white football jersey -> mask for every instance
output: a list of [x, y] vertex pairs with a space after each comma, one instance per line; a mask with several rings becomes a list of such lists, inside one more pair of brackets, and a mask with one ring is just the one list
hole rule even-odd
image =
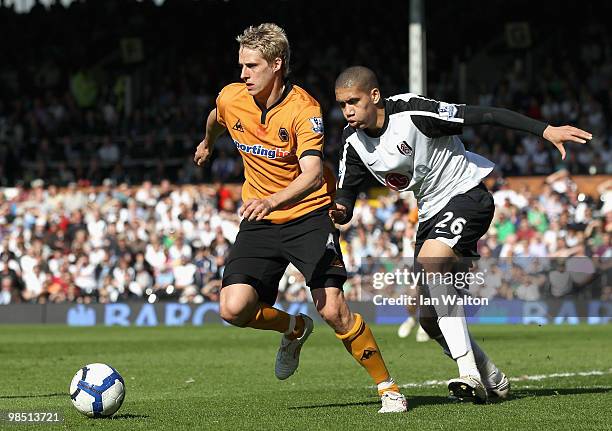
[[340, 204], [344, 200], [352, 206], [360, 186], [369, 172], [383, 185], [398, 191], [412, 191], [417, 199], [419, 212], [419, 221], [424, 221], [432, 217], [442, 210], [452, 197], [470, 190], [492, 171], [495, 165], [488, 159], [466, 150], [458, 136], [462, 131], [465, 105], [450, 104], [429, 99], [408, 93], [394, 96], [384, 100], [385, 108], [385, 122], [378, 136], [370, 136], [364, 131], [346, 126], [343, 133], [344, 148], [340, 164], [337, 199]]

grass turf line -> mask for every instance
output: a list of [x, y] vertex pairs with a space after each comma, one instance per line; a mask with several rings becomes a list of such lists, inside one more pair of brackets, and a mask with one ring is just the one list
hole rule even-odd
[[[104, 327], [72, 328], [61, 326], [0, 326], [0, 411], [61, 411], [66, 419], [62, 425], [48, 425], [49, 429], [94, 429], [99, 430], [170, 429], [174, 431], [198, 429], [352, 429], [407, 427], [421, 430], [454, 428], [471, 429], [612, 429], [612, 375], [559, 377], [536, 381], [514, 382], [512, 400], [482, 406], [452, 403], [446, 397], [446, 388], [438, 386], [404, 389], [411, 410], [406, 414], [378, 415], [379, 401], [367, 375], [347, 353], [328, 327], [320, 323], [304, 348], [298, 372], [285, 382], [274, 378], [274, 360], [280, 334], [210, 324], [203, 327], [111, 328]], [[473, 334], [499, 367], [511, 376], [546, 374], [610, 369], [612, 365], [612, 325], [596, 326], [473, 326]], [[451, 378], [456, 375], [456, 365], [443, 354], [435, 342], [416, 343], [413, 338], [398, 339], [395, 326], [372, 326], [392, 374], [399, 383]], [[92, 420], [81, 415], [72, 407], [68, 394], [70, 379], [81, 366], [94, 361], [113, 365], [125, 378], [127, 389], [126, 401], [114, 419]], [[44, 429], [42, 425], [14, 425], [7, 430]]]

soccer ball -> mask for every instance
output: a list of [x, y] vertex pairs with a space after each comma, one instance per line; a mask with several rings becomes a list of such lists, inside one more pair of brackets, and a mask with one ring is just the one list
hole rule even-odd
[[77, 410], [88, 417], [108, 417], [114, 414], [122, 405], [125, 395], [125, 384], [123, 379], [119, 373], [112, 367], [106, 364], [94, 363], [85, 366], [77, 371], [70, 384], [70, 395], [72, 402]]

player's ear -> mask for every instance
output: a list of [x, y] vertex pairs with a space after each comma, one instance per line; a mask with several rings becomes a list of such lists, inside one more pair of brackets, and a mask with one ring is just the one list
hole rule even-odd
[[379, 89], [375, 87], [370, 92], [370, 96], [371, 100], [374, 104], [378, 104], [380, 102], [381, 96], [380, 91]]
[[279, 57], [276, 58], [275, 58], [272, 64], [273, 68], [273, 71], [276, 72], [282, 69], [283, 60]]

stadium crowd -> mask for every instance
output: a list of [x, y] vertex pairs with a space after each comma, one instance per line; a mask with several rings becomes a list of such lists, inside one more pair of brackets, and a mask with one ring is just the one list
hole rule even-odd
[[[192, 303], [217, 299], [224, 262], [238, 229], [239, 185], [242, 178], [241, 160], [227, 136], [218, 142], [213, 160], [204, 168], [195, 167], [192, 154], [202, 136], [203, 117], [221, 86], [239, 79], [232, 37], [254, 22], [276, 21], [287, 29], [292, 42], [292, 79], [320, 100], [326, 123], [326, 161], [335, 171], [342, 144], [343, 123], [332, 89], [336, 73], [349, 64], [365, 64], [378, 72], [385, 95], [406, 92], [406, 2], [353, 1], [351, 7], [358, 13], [346, 14], [340, 2], [313, 0], [307, 6], [288, 1], [264, 2], [255, 10], [244, 8], [238, 1], [167, 0], [159, 7], [147, 0], [76, 1], [65, 7], [57, 0], [48, 8], [38, 4], [27, 14], [17, 14], [0, 0], [0, 38], [11, 42], [0, 63], [0, 302], [117, 301], [135, 298], [153, 301], [169, 298]], [[428, 8], [428, 96], [450, 102], [503, 106], [555, 124], [569, 123], [593, 132], [594, 138], [588, 146], [571, 146], [564, 161], [540, 139], [491, 127], [465, 130], [462, 138], [468, 148], [496, 162], [496, 221], [480, 245], [481, 264], [491, 269], [485, 288], [472, 287], [472, 293], [489, 297], [535, 299], [573, 294], [612, 300], [611, 284], [606, 277], [611, 254], [612, 193], [607, 186], [600, 190], [602, 201], [583, 196], [568, 175], [555, 173], [539, 194], [507, 189], [502, 178], [509, 175], [550, 175], [553, 172], [612, 174], [612, 48], [605, 18], [610, 7], [605, 1], [596, 6], [577, 3], [551, 21], [544, 9], [520, 18], [530, 23], [533, 46], [519, 51], [505, 46], [496, 23], [508, 21], [503, 7], [483, 11], [481, 1], [451, 2], [445, 8]], [[384, 193], [378, 200], [360, 199], [352, 224], [344, 228], [343, 248], [349, 276], [345, 291], [351, 300], [368, 300], [374, 293], [369, 276], [381, 263], [379, 258], [397, 260], [413, 256], [417, 209], [410, 197]], [[482, 71], [490, 81], [474, 88], [475, 74], [462, 101], [456, 78], [461, 63], [470, 69], [479, 56], [490, 55], [504, 72]], [[308, 297], [301, 275], [291, 266], [282, 281], [282, 300], [303, 300]], [[453, 18], [452, 27], [462, 38], [448, 38], [449, 18], [461, 15], [489, 14], [478, 28]], [[580, 32], [552, 31], [586, 22]], [[359, 17], [366, 13], [378, 18], [364, 27]], [[360, 29], [353, 38], [345, 37], [344, 28]], [[493, 52], [478, 43], [491, 42]], [[514, 259], [514, 263], [500, 264], [500, 259]]]
[[[287, 30], [292, 41], [292, 80], [303, 86], [321, 102], [327, 126], [326, 159], [335, 167], [341, 150], [342, 115], [335, 103], [332, 85], [338, 72], [348, 64], [366, 64], [381, 75], [383, 92], [388, 95], [406, 92], [407, 52], [405, 33], [408, 3], [376, 4], [363, 0], [352, 1], [352, 8], [378, 18], [366, 27], [359, 22], [359, 13], [345, 14], [341, 3], [315, 0], [306, 8], [286, 1], [261, 3], [256, 10], [246, 10], [238, 2], [167, 0], [159, 7], [147, 0], [74, 1], [66, 8], [59, 0], [47, 8], [38, 3], [28, 14], [17, 14], [0, 0], [0, 38], [12, 41], [0, 67], [0, 185], [6, 186], [41, 178], [60, 186], [79, 181], [99, 186], [106, 177], [118, 183], [136, 184], [165, 177], [179, 184], [207, 181], [240, 181], [242, 169], [230, 139], [220, 139], [214, 161], [204, 169], [196, 169], [191, 161], [194, 145], [201, 139], [203, 118], [221, 87], [239, 77], [232, 37], [253, 21], [277, 19]], [[612, 133], [605, 119], [612, 117], [612, 49], [604, 17], [610, 6], [604, 2], [595, 7], [565, 4], [573, 13], [559, 15], [556, 22], [539, 18], [537, 10], [524, 19], [531, 22], [532, 47], [522, 51], [503, 46], [490, 53], [479, 43], [486, 33], [497, 45], [504, 44], [500, 28], [487, 22], [508, 22], [493, 5], [484, 11], [480, 2], [468, 2], [428, 10], [428, 83], [428, 95], [439, 100], [505, 107], [557, 124], [570, 123], [594, 133], [591, 145], [573, 149], [565, 162], [538, 139], [494, 128], [468, 129], [462, 138], [471, 149], [498, 162], [499, 170], [506, 175], [548, 174], [564, 167], [573, 174], [612, 173]], [[452, 23], [463, 37], [456, 41], [435, 29], [446, 27], [455, 7], [464, 15], [475, 11], [492, 16], [477, 29], [459, 20]], [[464, 100], [459, 100], [457, 79], [459, 64], [466, 64], [471, 72]], [[478, 56], [490, 55], [491, 63], [502, 62], [503, 73], [476, 68]], [[580, 33], [554, 31], [565, 21], [579, 18], [585, 25]], [[342, 16], [343, 28], [361, 28], [355, 38], [345, 38], [334, 17]], [[122, 25], [108, 26], [119, 17], [125, 17]], [[232, 16], [232, 21], [216, 20], [216, 16]], [[568, 61], [568, 55], [579, 56], [581, 61]], [[202, 34], [201, 22], [208, 22]]]
[[[153, 302], [166, 299], [197, 303], [217, 300], [225, 259], [238, 231], [238, 188], [224, 185], [172, 185], [166, 180], [157, 185], [147, 182], [135, 187], [105, 181], [101, 187], [80, 187], [73, 183], [64, 189], [35, 180], [30, 190], [19, 187], [4, 189], [0, 196], [0, 304], [19, 302], [111, 302], [133, 299]], [[496, 218], [478, 249], [483, 258], [477, 263], [480, 270], [486, 269], [486, 283], [473, 287], [470, 293], [480, 296], [530, 300], [576, 295], [580, 297], [612, 300], [612, 278], [608, 277], [612, 253], [612, 183], [602, 184], [602, 202], [583, 196], [565, 171], [549, 176], [541, 194], [533, 195], [527, 190], [515, 191], [507, 189], [501, 180], [495, 189]], [[381, 194], [377, 199], [360, 198], [352, 222], [343, 228], [342, 246], [349, 277], [344, 289], [349, 299], [367, 301], [375, 294], [399, 295], [406, 286], [390, 286], [380, 291], [374, 289], [371, 277], [377, 271], [390, 271], [413, 258], [417, 218], [416, 207], [409, 196]], [[280, 300], [303, 301], [309, 297], [302, 275], [290, 266], [281, 282]]]

